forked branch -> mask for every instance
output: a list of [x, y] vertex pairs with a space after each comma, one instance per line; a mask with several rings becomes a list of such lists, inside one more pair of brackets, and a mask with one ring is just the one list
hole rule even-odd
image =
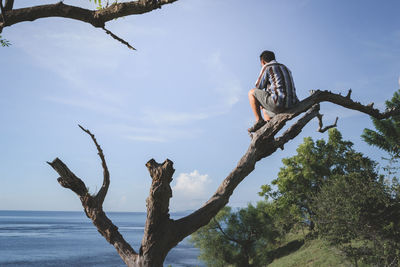
[[316, 104], [308, 111], [295, 123], [283, 133], [280, 137], [276, 138], [275, 139], [275, 145], [283, 150], [284, 148], [284, 144], [293, 139], [301, 132], [305, 125], [307, 125], [313, 118], [318, 117], [319, 113], [320, 105]]

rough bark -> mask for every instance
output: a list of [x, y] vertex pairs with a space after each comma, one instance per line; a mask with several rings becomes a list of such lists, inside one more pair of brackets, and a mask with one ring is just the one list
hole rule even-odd
[[152, 158], [146, 165], [152, 178], [152, 184], [150, 190], [149, 196], [146, 201], [147, 211], [147, 216], [144, 233], [141, 245], [140, 252], [141, 255], [144, 259], [145, 266], [161, 266], [168, 252], [173, 247], [170, 247], [169, 242], [172, 234], [171, 231], [171, 226], [173, 222], [170, 218], [169, 209], [169, 200], [172, 196], [172, 190], [170, 186], [174, 170], [172, 161], [167, 159], [164, 163], [159, 164]]
[[[138, 254], [129, 246], [120, 234], [117, 227], [108, 219], [102, 209], [102, 203], [107, 192], [109, 181], [109, 176], [103, 153], [94, 136], [88, 130], [82, 129], [89, 134], [97, 147], [104, 171], [103, 186], [99, 193], [93, 197], [89, 194], [83, 181], [78, 178], [57, 158], [50, 164], [61, 176], [58, 180], [61, 185], [74, 191], [80, 198], [86, 214], [109, 243], [114, 246], [121, 257], [128, 266], [153, 267], [161, 266], [168, 252], [182, 240], [201, 227], [207, 224], [228, 202], [235, 189], [245, 177], [253, 171], [257, 162], [273, 153], [279, 148], [283, 149], [284, 145], [299, 134], [302, 130], [313, 118], [318, 117], [320, 129], [322, 132], [322, 116], [319, 112], [319, 103], [326, 101], [367, 114], [378, 119], [381, 119], [400, 114], [400, 110], [387, 110], [381, 113], [371, 105], [363, 105], [350, 99], [351, 90], [346, 96], [325, 91], [317, 91], [302, 101], [292, 109], [277, 115], [253, 135], [248, 149], [231, 173], [226, 177], [213, 195], [203, 206], [186, 217], [176, 220], [170, 219], [169, 210], [169, 200], [172, 196], [172, 191], [170, 185], [174, 171], [172, 161], [168, 160], [160, 164], [151, 159], [146, 165], [152, 178], [152, 183], [147, 201], [147, 217], [144, 234], [139, 252]], [[275, 137], [288, 121], [300, 115], [304, 114], [299, 119], [278, 137]]]

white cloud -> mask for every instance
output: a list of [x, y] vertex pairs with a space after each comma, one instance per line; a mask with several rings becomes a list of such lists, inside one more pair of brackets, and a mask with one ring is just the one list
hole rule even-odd
[[171, 200], [171, 207], [175, 210], [181, 210], [196, 209], [208, 199], [209, 192], [208, 187], [211, 183], [210, 177], [206, 174], [202, 175], [195, 169], [192, 173], [181, 173], [176, 179], [176, 183], [173, 187], [173, 197]]
[[203, 197], [205, 192], [206, 186], [206, 185], [210, 183], [210, 180], [208, 174], [202, 175], [196, 170], [192, 171], [194, 172], [188, 173], [181, 173], [176, 180], [176, 184], [173, 188], [173, 191], [178, 194], [182, 195], [186, 197], [190, 197], [194, 198], [199, 197]]

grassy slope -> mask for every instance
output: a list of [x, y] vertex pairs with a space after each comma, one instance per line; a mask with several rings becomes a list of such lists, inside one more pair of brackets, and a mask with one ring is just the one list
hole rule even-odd
[[280, 267], [303, 266], [332, 266], [336, 267], [347, 266], [353, 266], [341, 253], [340, 251], [335, 248], [330, 246], [323, 240], [319, 239], [313, 240], [307, 240], [302, 247], [286, 256], [276, 259], [268, 266], [271, 267]]

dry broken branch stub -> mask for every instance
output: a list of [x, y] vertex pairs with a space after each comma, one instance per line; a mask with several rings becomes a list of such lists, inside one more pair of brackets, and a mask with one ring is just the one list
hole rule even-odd
[[348, 94], [347, 93], [346, 98], [350, 99], [351, 97], [352, 89], [349, 89]]
[[70, 189], [77, 194], [80, 198], [85, 196], [85, 195], [89, 193], [83, 181], [79, 178], [71, 171], [69, 169], [59, 158], [57, 158], [51, 162], [47, 162], [60, 176], [57, 180], [60, 184], [62, 186], [66, 188]]
[[332, 128], [337, 127], [337, 125], [338, 117], [336, 117], [334, 124], [330, 125], [327, 126], [323, 128], [323, 122], [322, 120], [323, 114], [318, 114], [317, 116], [319, 123], [319, 129], [318, 127], [317, 131], [323, 133], [327, 131], [328, 129]]
[[[363, 105], [350, 99], [349, 95], [343, 96], [326, 91], [317, 90], [309, 97], [300, 102], [293, 108], [272, 118], [268, 123], [255, 133], [247, 150], [231, 173], [224, 179], [216, 191], [204, 205], [189, 215], [177, 220], [170, 219], [169, 210], [169, 200], [172, 196], [172, 191], [170, 185], [174, 171], [172, 160], [166, 160], [162, 165], [151, 159], [146, 165], [152, 178], [152, 183], [147, 201], [147, 217], [144, 234], [138, 255], [126, 242], [120, 234], [117, 227], [108, 219], [102, 209], [102, 203], [88, 193], [85, 184], [78, 178], [57, 158], [50, 164], [60, 175], [59, 181], [61, 185], [74, 191], [80, 198], [86, 214], [97, 228], [110, 244], [114, 245], [121, 257], [128, 266], [153, 267], [161, 266], [168, 252], [182, 240], [209, 222], [228, 202], [235, 189], [240, 183], [245, 178], [253, 171], [257, 162], [275, 152], [278, 148], [282, 148], [289, 141], [299, 135], [303, 128], [314, 118], [320, 116], [319, 109], [319, 103], [325, 101], [331, 102], [347, 108], [357, 110], [376, 118], [381, 119], [400, 114], [399, 110], [388, 110], [382, 113], [371, 106]], [[279, 137], [275, 137], [288, 121], [304, 113], [302, 117], [294, 123]], [[86, 132], [90, 135], [95, 143], [100, 155], [104, 154], [91, 132], [81, 127]]]

